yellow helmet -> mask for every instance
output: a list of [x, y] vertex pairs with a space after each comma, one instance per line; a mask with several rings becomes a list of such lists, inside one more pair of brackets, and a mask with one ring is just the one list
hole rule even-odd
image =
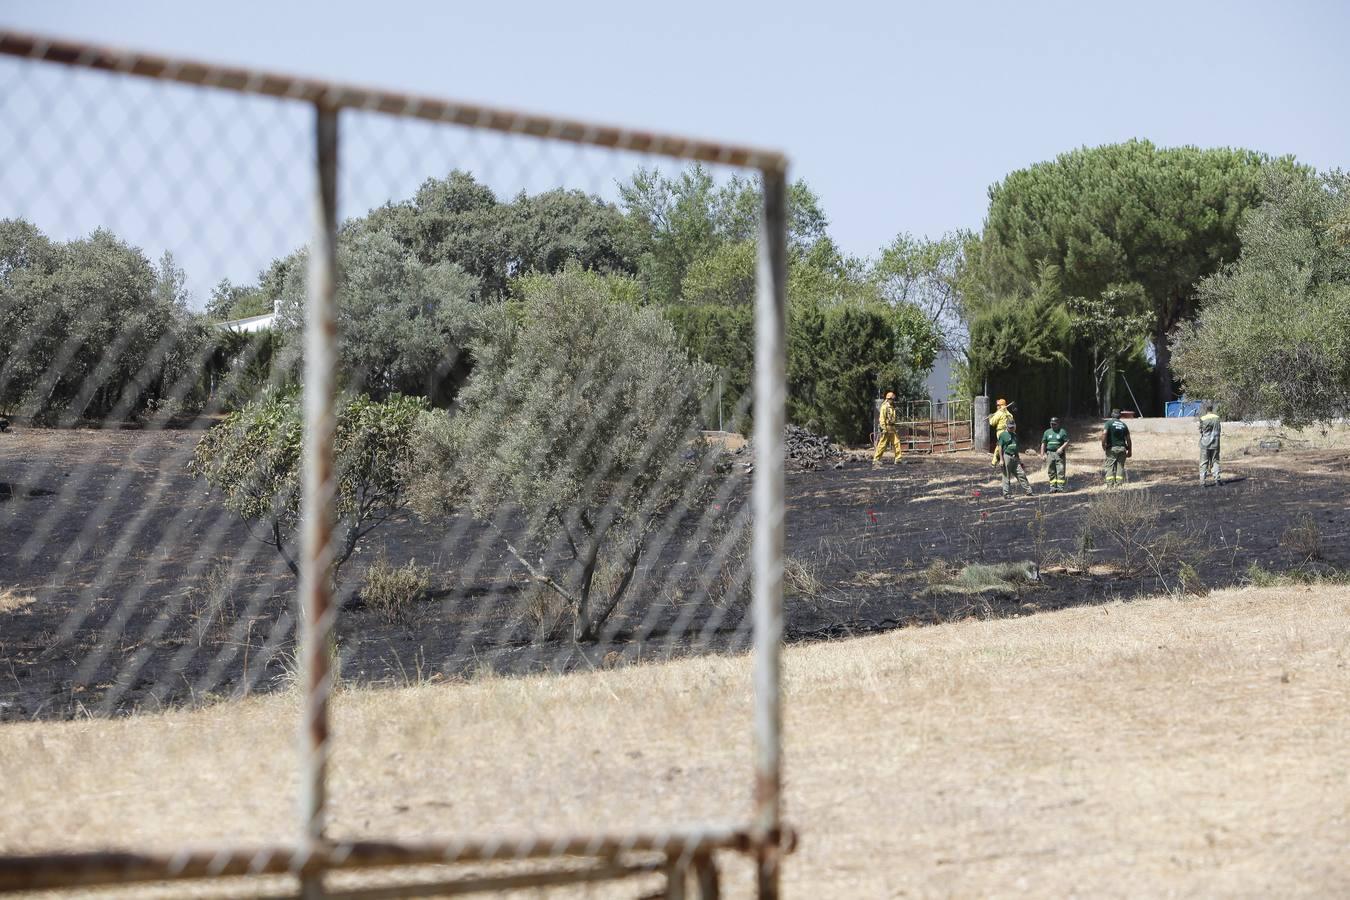
[[885, 394], [885, 400], [893, 400], [896, 398], [896, 394], [892, 391], [890, 391]]

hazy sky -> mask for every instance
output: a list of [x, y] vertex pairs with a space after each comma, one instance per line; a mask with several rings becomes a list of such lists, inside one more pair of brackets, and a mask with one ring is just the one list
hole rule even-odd
[[850, 253], [872, 254], [900, 231], [934, 235], [953, 228], [981, 226], [988, 186], [1015, 169], [1075, 147], [1143, 137], [1160, 144], [1234, 145], [1296, 157], [1320, 168], [1346, 165], [1350, 141], [1345, 89], [1350, 82], [1350, 2], [1070, 2], [786, 3], [490, 2], [464, 3], [356, 2], [199, 4], [158, 0], [128, 3], [0, 2], [0, 24], [164, 52], [782, 148], [823, 200], [835, 238]]

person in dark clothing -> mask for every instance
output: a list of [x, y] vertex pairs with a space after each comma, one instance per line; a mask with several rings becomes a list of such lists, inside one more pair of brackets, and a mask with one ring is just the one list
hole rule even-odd
[[1113, 409], [1104, 431], [1102, 439], [1102, 446], [1105, 453], [1105, 465], [1104, 469], [1105, 481], [1108, 488], [1120, 487], [1126, 480], [1126, 460], [1132, 456], [1132, 443], [1128, 427], [1121, 419], [1120, 409]]

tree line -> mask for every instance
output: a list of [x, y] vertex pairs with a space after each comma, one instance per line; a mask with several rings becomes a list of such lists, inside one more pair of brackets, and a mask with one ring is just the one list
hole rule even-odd
[[1159, 148], [1144, 140], [1073, 151], [1011, 174], [993, 187], [983, 232], [966, 240], [957, 276], [961, 314], [969, 333], [963, 380], [966, 391], [1016, 397], [1032, 422], [1074, 413], [1104, 414], [1113, 404], [1155, 415], [1180, 391], [1219, 401], [1227, 414], [1281, 417], [1293, 425], [1344, 414], [1350, 399], [1350, 366], [1346, 355], [1347, 203], [1343, 172], [1321, 174], [1292, 160], [1239, 149]]
[[[741, 401], [750, 383], [756, 235], [760, 204], [759, 183], [739, 176], [720, 182], [697, 165], [673, 175], [641, 169], [619, 187], [618, 203], [579, 191], [559, 189], [505, 200], [462, 170], [426, 180], [411, 199], [387, 204], [342, 224], [338, 235], [340, 358], [347, 389], [379, 399], [397, 394], [424, 397], [440, 408], [452, 403], [474, 364], [468, 347], [497, 304], [519, 301], [525, 279], [574, 267], [614, 280], [616, 297], [660, 311], [674, 325], [687, 351], [717, 366], [727, 421], [743, 427], [751, 410]], [[229, 408], [267, 384], [282, 385], [296, 379], [307, 277], [304, 248], [270, 263], [250, 285], [222, 281], [213, 288], [202, 317], [189, 311], [181, 273], [167, 254], [156, 270], [138, 250], [102, 230], [87, 240], [54, 243], [28, 222], [6, 221], [0, 248], [0, 315], [8, 325], [0, 404], [12, 412], [49, 422], [135, 417], [170, 409], [191, 412], [212, 395]], [[934, 325], [910, 299], [888, 290], [883, 265], [845, 256], [830, 239], [820, 202], [804, 181], [790, 185], [789, 295], [794, 355], [793, 418], [852, 442], [867, 438], [871, 398], [884, 389], [917, 398], [940, 341]], [[276, 332], [256, 337], [216, 333], [210, 323], [275, 311]], [[116, 343], [122, 340], [115, 364], [96, 364], [97, 349]], [[89, 322], [86, 329], [73, 322], [74, 310]], [[194, 364], [203, 376], [195, 382], [188, 377]]]
[[[984, 229], [921, 239], [903, 232], [871, 259], [848, 256], [832, 241], [820, 200], [803, 181], [791, 184], [789, 242], [789, 412], [792, 420], [851, 442], [866, 440], [872, 398], [885, 389], [916, 398], [937, 351], [954, 351], [962, 358], [957, 393], [1016, 396], [1026, 416], [1099, 413], [1122, 402], [1153, 414], [1181, 388], [1253, 414], [1316, 417], [1345, 407], [1336, 299], [1344, 285], [1345, 177], [1239, 149], [1159, 148], [1144, 140], [1075, 150], [1011, 174], [992, 187]], [[491, 306], [519, 299], [521, 278], [573, 266], [615, 279], [627, 301], [658, 309], [669, 319], [687, 350], [718, 368], [726, 420], [744, 425], [750, 377], [758, 186], [744, 177], [718, 181], [700, 166], [672, 174], [640, 169], [619, 187], [617, 203], [563, 188], [504, 200], [465, 171], [426, 180], [412, 198], [387, 204], [343, 224], [339, 238], [342, 363], [351, 388], [378, 398], [402, 393], [449, 405], [473, 366], [467, 347]], [[251, 284], [218, 283], [201, 317], [190, 310], [182, 272], [167, 253], [157, 264], [106, 230], [69, 242], [52, 241], [31, 223], [6, 219], [0, 229], [0, 411], [50, 422], [164, 415], [201, 408], [209, 396], [236, 406], [264, 384], [293, 379], [306, 276], [303, 248], [270, 263]], [[280, 329], [260, 338], [218, 333], [209, 322], [277, 311]], [[1239, 353], [1274, 335], [1287, 343], [1278, 367]], [[1300, 314], [1276, 316], [1271, 335], [1248, 323], [1281, 310]], [[1307, 375], [1301, 387], [1274, 376], [1295, 370]], [[1241, 399], [1219, 388], [1242, 383]]]
[[83, 417], [123, 419], [203, 402], [205, 391], [199, 375], [208, 365], [212, 351], [211, 330], [202, 317], [189, 312], [184, 273], [167, 252], [154, 267], [142, 252], [104, 229], [69, 243], [52, 241], [33, 225], [18, 219], [0, 221], [0, 413], [17, 413], [42, 422], [73, 422]]

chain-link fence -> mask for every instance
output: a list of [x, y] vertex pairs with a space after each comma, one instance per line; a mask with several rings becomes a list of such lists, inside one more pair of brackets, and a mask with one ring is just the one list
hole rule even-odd
[[[537, 889], [717, 896], [719, 883], [776, 896], [779, 856], [792, 842], [780, 819], [779, 665], [783, 523], [785, 160], [778, 154], [0, 32], [0, 438], [0, 753], [5, 759], [0, 892], [73, 888], [165, 896], [401, 897]], [[736, 396], [683, 347], [661, 308], [685, 275], [683, 197], [707, 191], [717, 227], [754, 243], [758, 254], [723, 276], [748, 286], [757, 310], [754, 389]], [[731, 713], [745, 727], [729, 734], [701, 696], [707, 680], [740, 677], [721, 657], [753, 648], [754, 670]], [[702, 431], [711, 395], [722, 421], [754, 421], [753, 451]], [[691, 742], [719, 749], [694, 771], [672, 763]]]

